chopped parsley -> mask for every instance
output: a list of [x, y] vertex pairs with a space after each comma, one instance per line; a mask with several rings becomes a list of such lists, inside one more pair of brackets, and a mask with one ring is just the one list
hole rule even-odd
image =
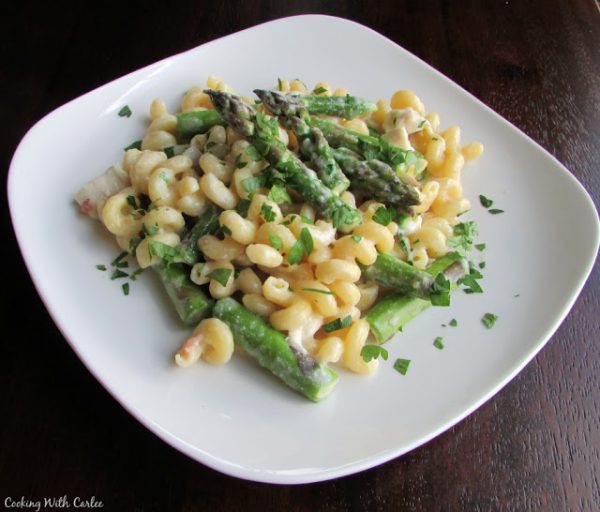
[[126, 201], [129, 206], [136, 212], [139, 210], [139, 207], [136, 200], [135, 196], [131, 195], [129, 195], [126, 197]]
[[358, 244], [359, 243], [362, 241], [363, 237], [359, 235], [352, 235], [351, 238], [354, 242]]
[[283, 203], [292, 203], [291, 199], [285, 187], [281, 185], [276, 184], [271, 187], [268, 195], [268, 199], [273, 201], [278, 204]]
[[450, 326], [452, 327], [456, 327], [458, 324], [457, 320], [453, 318], [449, 323]]
[[143, 223], [143, 227], [144, 233], [148, 236], [154, 236], [158, 233], [159, 229], [157, 225], [153, 226], [147, 226], [144, 224]]
[[254, 145], [251, 145], [246, 148], [245, 152], [252, 160], [256, 162], [261, 160], [262, 156]]
[[369, 344], [362, 347], [360, 354], [361, 356], [366, 363], [368, 363], [372, 360], [376, 359], [380, 357], [385, 360], [387, 360], [389, 356], [387, 350], [380, 346], [372, 344]]
[[126, 147], [125, 146], [124, 151], [127, 151], [131, 149], [136, 149], [140, 150], [141, 148], [142, 140], [136, 140]]
[[479, 251], [484, 251], [486, 249], [486, 245], [485, 243], [481, 243], [479, 244], [475, 244], [474, 247]]
[[468, 294], [477, 293], [483, 293], [483, 290], [479, 284], [477, 280], [478, 278], [472, 274], [468, 274], [458, 280], [457, 284], [464, 286], [463, 291]]
[[106, 271], [107, 269], [107, 267], [103, 264], [99, 264], [95, 266], [97, 267], [96, 268], [100, 271]]
[[120, 261], [116, 266], [116, 268], [128, 268], [129, 266], [129, 262], [127, 261]]
[[129, 106], [128, 105], [124, 105], [119, 111], [118, 114], [119, 117], [125, 117], [129, 118], [132, 114], [132, 112]]
[[303, 223], [309, 224], [310, 225], [314, 225], [315, 223], [312, 219], [307, 216], [303, 214], [301, 214], [300, 217]]
[[139, 268], [136, 270], [129, 276], [132, 281], [135, 281], [140, 274], [144, 272], [144, 270], [143, 268]]
[[115, 266], [122, 260], [126, 257], [127, 257], [128, 253], [126, 251], [123, 251], [111, 262], [111, 266]]
[[435, 306], [450, 306], [450, 298], [451, 286], [450, 281], [442, 274], [444, 273], [439, 273], [434, 280], [434, 284], [433, 288], [434, 292], [430, 298], [431, 303]]
[[464, 258], [471, 250], [473, 246], [473, 241], [478, 233], [477, 224], [473, 221], [468, 221], [454, 225], [453, 236], [448, 238], [447, 245], [458, 252]]
[[439, 336], [437, 337], [436, 337], [433, 343], [434, 347], [435, 347], [440, 350], [442, 350], [444, 347], [443, 338]]
[[128, 277], [128, 274], [117, 268], [113, 271], [113, 272], [111, 276], [111, 280], [113, 280], [121, 278]]
[[291, 265], [295, 264], [300, 263], [304, 254], [308, 255], [312, 252], [314, 244], [310, 231], [306, 228], [302, 228], [299, 238], [289, 251], [288, 256], [288, 263]]
[[242, 161], [241, 158], [241, 154], [242, 153], [238, 154], [235, 160], [234, 165], [235, 169], [240, 169], [246, 166], [247, 164], [247, 163]]
[[267, 222], [271, 222], [275, 220], [276, 216], [272, 206], [265, 203], [263, 203], [261, 207], [260, 214]]
[[482, 262], [480, 262], [478, 266], [479, 266], [480, 269], [484, 269], [486, 266], [486, 262], [484, 261]]
[[327, 89], [324, 87], [320, 86], [312, 91], [312, 94], [315, 95], [321, 94], [327, 92]]
[[300, 290], [304, 291], [320, 293], [326, 295], [336, 295], [336, 293], [330, 290], [319, 289], [315, 288], [303, 288]]
[[282, 221], [281, 224], [285, 226], [288, 226], [294, 222], [297, 217], [297, 215], [293, 215], [293, 214], [287, 219]]
[[349, 327], [352, 323], [352, 316], [348, 315], [342, 318], [338, 318], [328, 323], [323, 325], [322, 327], [325, 332], [329, 333]]
[[395, 361], [393, 368], [401, 374], [404, 375], [407, 373], [411, 360], [399, 358]]
[[213, 279], [220, 283], [223, 287], [227, 286], [228, 281], [233, 273], [233, 269], [221, 268], [217, 268], [210, 272], [207, 276], [208, 278]]
[[232, 234], [231, 230], [225, 225], [221, 225], [221, 230], [223, 234], [227, 236], [231, 236]]
[[236, 207], [236, 212], [242, 216], [242, 217], [246, 217], [248, 213], [251, 202], [251, 200], [246, 198], [247, 199], [241, 199], [238, 203]]
[[384, 226], [389, 225], [392, 220], [392, 212], [384, 206], [380, 206], [375, 212], [372, 217], [372, 220]]
[[504, 213], [504, 210], [500, 209], [498, 209], [492, 208], [494, 209], [490, 209], [487, 211], [491, 214], [499, 214]]
[[491, 329], [495, 324], [498, 319], [498, 316], [492, 313], [485, 313], [481, 320], [483, 324], [484, 324], [486, 328]]
[[356, 212], [354, 210], [347, 208], [342, 208], [340, 207], [333, 212], [331, 218], [333, 225], [336, 229], [340, 229], [349, 224], [354, 223], [355, 219]]
[[264, 180], [259, 176], [255, 176], [257, 177], [246, 178], [242, 180], [241, 184], [245, 191], [250, 194], [256, 191], [264, 185]]
[[490, 208], [493, 204], [493, 200], [490, 199], [483, 195], [479, 195], [480, 202], [483, 207], [486, 208]]
[[281, 238], [277, 235], [273, 233], [269, 233], [268, 235], [269, 241], [271, 246], [277, 250], [281, 250], [283, 247], [283, 242]]
[[129, 295], [130, 286], [129, 283], [123, 283], [122, 285], [122, 289], [123, 293], [125, 296]]

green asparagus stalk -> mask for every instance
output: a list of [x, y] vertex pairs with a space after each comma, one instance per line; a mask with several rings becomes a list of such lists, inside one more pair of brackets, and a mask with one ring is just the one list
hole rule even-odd
[[148, 239], [148, 243], [150, 254], [161, 259], [163, 263], [170, 265], [174, 263], [183, 263], [190, 266], [199, 261], [200, 252], [197, 246], [198, 239], [205, 235], [216, 233], [219, 227], [219, 215], [222, 211], [216, 207], [209, 207], [206, 211], [201, 214], [194, 225], [184, 236], [178, 246], [173, 247], [151, 238]]
[[199, 261], [198, 239], [207, 234], [215, 233], [219, 227], [219, 216], [220, 210], [216, 207], [211, 207], [200, 216], [195, 224], [184, 236], [178, 246], [172, 247], [155, 240], [149, 239], [148, 243], [151, 254], [160, 258], [160, 262], [152, 266], [158, 276], [182, 321], [188, 325], [194, 325], [209, 315], [214, 304], [213, 300], [207, 297], [202, 288], [191, 281], [189, 267]]
[[422, 312], [432, 306], [430, 301], [426, 299], [408, 297], [398, 294], [394, 294], [384, 298], [371, 308], [367, 314], [366, 319], [370, 326], [371, 333], [373, 334], [377, 343], [382, 344], [387, 341], [407, 324]]
[[359, 211], [345, 203], [319, 180], [315, 172], [299, 160], [277, 137], [279, 128], [276, 120], [267, 118], [252, 107], [242, 102], [239, 97], [223, 92], [211, 90], [206, 90], [217, 110], [230, 126], [243, 135], [250, 138], [256, 147], [283, 176], [287, 186], [293, 189], [299, 194], [327, 219], [331, 219], [335, 227], [346, 233], [361, 222], [362, 218]]
[[334, 149], [331, 153], [335, 160], [341, 167], [345, 175], [350, 178], [352, 190], [368, 197], [376, 199], [399, 208], [405, 209], [420, 202], [419, 194], [415, 188], [403, 182], [389, 165], [379, 160], [359, 160], [348, 152]]
[[375, 111], [378, 106], [364, 99], [348, 95], [344, 96], [323, 96], [292, 94], [287, 94], [275, 91], [262, 90], [258, 89], [253, 91], [269, 109], [276, 115], [297, 116], [304, 110], [311, 114], [319, 115], [320, 114], [341, 117], [348, 119], [352, 119], [360, 115]]
[[332, 150], [322, 133], [319, 129], [310, 127], [302, 117], [293, 116], [282, 119], [285, 126], [293, 131], [298, 139], [301, 153], [305, 158], [311, 162], [320, 180], [329, 188], [338, 195], [350, 186], [350, 182], [340, 168], [333, 155]]
[[222, 210], [215, 206], [211, 206], [200, 215], [192, 227], [182, 238], [180, 246], [185, 249], [186, 252], [192, 254], [194, 263], [198, 261], [199, 251], [197, 243], [200, 238], [206, 235], [216, 233], [219, 228], [219, 216]]
[[211, 128], [216, 125], [223, 125], [224, 121], [216, 110], [208, 109], [210, 110], [203, 110], [186, 112], [177, 114], [177, 130], [180, 140], [189, 140], [195, 135], [207, 132]]
[[210, 315], [212, 309], [214, 304], [213, 300], [207, 297], [201, 287], [192, 282], [189, 276], [189, 267], [182, 264], [176, 264], [168, 265], [161, 263], [152, 267], [159, 277], [181, 320], [187, 325], [195, 325], [204, 318]]
[[291, 345], [283, 334], [269, 326], [263, 319], [248, 310], [233, 299], [227, 298], [218, 301], [213, 311], [213, 315], [227, 324], [231, 330], [236, 344], [240, 346], [258, 361], [260, 365], [269, 370], [293, 389], [303, 394], [316, 403], [326, 397], [333, 389], [338, 379], [337, 374], [330, 369], [325, 364], [319, 363], [309, 355]]
[[370, 135], [366, 135], [350, 130], [330, 121], [316, 118], [311, 118], [310, 122], [312, 126], [320, 129], [327, 140], [331, 147], [336, 148], [345, 147], [360, 155], [367, 160], [375, 159], [380, 160], [389, 164], [401, 174], [405, 173], [412, 164], [417, 172], [422, 172], [426, 166], [426, 162], [420, 153], [410, 150], [405, 150], [392, 145], [382, 137]]
[[[383, 299], [370, 309], [366, 317], [377, 343], [381, 344], [387, 341], [413, 319], [432, 305], [430, 300], [421, 298], [407, 297], [401, 294], [393, 294]], [[442, 272], [454, 282], [464, 273], [464, 267], [462, 273], [454, 270], [455, 263], [462, 267], [461, 256], [453, 251], [436, 260], [426, 271], [434, 278]]]
[[384, 287], [389, 288], [404, 296], [421, 298], [430, 300], [433, 305], [448, 306], [450, 301], [450, 281], [440, 273], [434, 278], [430, 273], [417, 269], [413, 266], [389, 254], [379, 253], [375, 263], [369, 266], [361, 266], [362, 275], [365, 279], [375, 282]]

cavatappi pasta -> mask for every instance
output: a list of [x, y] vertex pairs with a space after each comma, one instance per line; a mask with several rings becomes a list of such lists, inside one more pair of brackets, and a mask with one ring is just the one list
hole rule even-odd
[[[77, 197], [83, 211], [99, 219], [121, 247], [132, 254], [141, 268], [154, 267], [168, 287], [170, 271], [189, 284], [187, 289], [204, 296], [206, 308], [192, 333], [175, 354], [175, 362], [184, 368], [201, 359], [216, 366], [230, 361], [235, 343], [247, 349], [265, 366], [315, 401], [326, 393], [289, 382], [268, 360], [259, 343], [268, 343], [271, 351], [282, 350], [303, 379], [317, 369], [332, 363], [362, 375], [375, 372], [380, 359], [363, 357], [365, 344], [382, 343], [371, 335], [369, 312], [380, 299], [395, 294], [431, 300], [439, 279], [428, 278], [427, 269], [457, 249], [451, 243], [461, 215], [470, 209], [470, 201], [464, 197], [460, 178], [465, 164], [484, 152], [480, 142], [462, 144], [459, 126], [442, 127], [439, 114], [427, 111], [416, 93], [402, 89], [372, 104], [349, 95], [348, 91], [319, 81], [311, 91], [300, 80], [278, 80], [274, 100], [293, 101], [296, 111], [278, 115], [268, 100], [233, 96], [234, 90], [220, 79], [209, 77], [205, 87], [191, 87], [182, 99], [178, 113], [169, 112], [164, 101], [156, 99], [150, 104], [147, 129], [137, 146], [126, 150], [120, 163], [86, 186]], [[227, 312], [238, 306], [249, 318], [247, 325], [237, 325], [240, 317]], [[259, 340], [258, 327], [283, 334]], [[247, 117], [232, 121], [231, 102]], [[349, 107], [363, 109], [355, 115], [344, 116], [337, 111]], [[391, 190], [399, 193], [392, 203], [386, 195]], [[195, 240], [189, 233], [202, 232]], [[322, 192], [309, 192], [309, 185]], [[205, 218], [213, 213], [212, 225]]]

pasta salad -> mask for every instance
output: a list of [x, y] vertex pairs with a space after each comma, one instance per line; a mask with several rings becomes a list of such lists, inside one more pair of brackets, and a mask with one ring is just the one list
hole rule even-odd
[[[113, 263], [115, 277], [129, 276], [121, 270], [123, 257], [133, 256], [140, 268], [130, 278], [149, 267], [158, 276], [182, 321], [194, 329], [173, 357], [177, 366], [188, 367], [201, 359], [212, 364], [226, 364], [239, 346], [289, 386], [315, 402], [327, 397], [339, 379], [334, 367], [371, 375], [388, 353], [381, 345], [429, 306], [449, 306], [451, 290], [461, 284], [476, 292], [479, 273], [467, 260], [477, 230], [473, 222], [462, 222], [459, 216], [470, 209], [470, 201], [463, 196], [460, 178], [465, 163], [479, 156], [484, 148], [478, 141], [461, 146], [459, 126], [452, 126], [440, 132], [440, 115], [426, 112], [422, 101], [410, 90], [397, 90], [389, 100], [371, 101], [350, 95], [347, 90], [318, 82], [311, 91], [300, 80], [279, 80], [275, 89], [255, 89], [256, 99], [236, 95], [225, 82], [210, 76], [205, 87], [194, 87], [185, 93], [179, 113], [169, 113], [163, 101], [156, 98], [150, 106], [150, 122], [142, 139], [125, 148], [123, 160], [83, 187], [76, 197], [83, 212], [101, 221], [124, 252]], [[407, 361], [397, 360], [394, 368], [406, 373]], [[125, 106], [118, 115], [132, 115]]]

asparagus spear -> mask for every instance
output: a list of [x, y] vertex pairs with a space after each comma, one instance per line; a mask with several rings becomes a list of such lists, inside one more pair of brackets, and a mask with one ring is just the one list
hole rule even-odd
[[375, 263], [369, 266], [361, 266], [362, 276], [367, 279], [387, 288], [391, 288], [396, 292], [404, 296], [428, 299], [435, 305], [445, 306], [449, 305], [450, 282], [440, 273], [435, 278], [428, 272], [417, 269], [413, 266], [389, 254], [379, 253]]
[[331, 219], [335, 227], [343, 231], [348, 231], [360, 223], [362, 218], [360, 212], [345, 203], [319, 180], [315, 172], [304, 164], [276, 137], [279, 129], [276, 119], [268, 119], [263, 115], [241, 101], [239, 97], [219, 91], [205, 90], [217, 110], [230, 126], [243, 135], [250, 138], [261, 154], [265, 155], [271, 164], [282, 173], [286, 184], [302, 196], [306, 201], [310, 203], [327, 219]]
[[215, 233], [219, 226], [218, 218], [220, 211], [217, 207], [211, 207], [200, 216], [195, 224], [184, 236], [179, 246], [172, 247], [155, 240], [149, 240], [149, 251], [161, 259], [160, 263], [151, 266], [159, 277], [166, 291], [182, 321], [189, 325], [195, 325], [203, 318], [209, 315], [214, 304], [213, 300], [207, 297], [201, 287], [192, 282], [189, 276], [190, 272], [188, 265], [192, 265], [198, 261], [199, 253], [197, 246], [197, 240], [206, 234]]
[[418, 171], [422, 171], [423, 165], [418, 165], [423, 159], [422, 155], [416, 151], [406, 150], [394, 146], [381, 137], [370, 135], [366, 135], [350, 130], [330, 121], [316, 118], [311, 118], [310, 122], [312, 126], [320, 129], [331, 146], [335, 148], [344, 147], [349, 149], [362, 156], [367, 160], [374, 159], [380, 160], [387, 163], [401, 173], [405, 173], [408, 169], [410, 165], [415, 165]]
[[311, 114], [319, 114], [343, 117], [347, 119], [351, 119], [363, 114], [371, 112], [377, 109], [376, 105], [364, 99], [348, 95], [344, 96], [323, 96], [292, 94], [286, 94], [280, 92], [256, 89], [254, 92], [269, 109], [276, 115], [295, 116], [299, 115], [304, 110]]
[[294, 131], [299, 141], [301, 154], [312, 163], [321, 181], [336, 194], [340, 194], [350, 186], [350, 182], [341, 170], [333, 155], [332, 151], [327, 141], [319, 129], [310, 127], [302, 117], [294, 116], [283, 118], [283, 125]]
[[[431, 301], [421, 298], [407, 297], [401, 294], [393, 294], [383, 299], [370, 309], [365, 317], [376, 340], [380, 345], [385, 342], [419, 314], [431, 306]], [[459, 253], [451, 252], [436, 260], [425, 272], [435, 277], [442, 272], [454, 282], [464, 274], [464, 267]], [[457, 265], [462, 268], [462, 273], [453, 267]]]
[[195, 325], [204, 318], [210, 315], [214, 301], [206, 296], [201, 287], [195, 284], [190, 280], [188, 267], [182, 264], [176, 264], [168, 265], [161, 263], [152, 267], [159, 277], [181, 320], [187, 325]]
[[391, 205], [405, 209], [410, 206], [419, 204], [420, 200], [416, 189], [403, 182], [389, 165], [379, 160], [359, 160], [348, 152], [340, 150], [332, 150], [332, 155], [343, 171], [350, 178], [352, 190]]
[[242, 347], [257, 360], [259, 364], [267, 369], [284, 381], [287, 385], [303, 394], [311, 400], [317, 402], [323, 399], [330, 393], [337, 382], [338, 378], [337, 374], [330, 369], [325, 364], [319, 363], [309, 355], [293, 347], [282, 333], [274, 329], [258, 316], [252, 313], [232, 298], [218, 300], [212, 314], [227, 324], [232, 331], [235, 343]]
[[200, 254], [197, 244], [198, 239], [207, 234], [213, 234], [219, 229], [219, 215], [222, 211], [216, 207], [209, 207], [206, 211], [201, 214], [194, 225], [184, 236], [178, 246], [173, 247], [153, 239], [148, 239], [149, 250], [152, 255], [160, 258], [165, 264], [183, 263], [191, 266], [198, 262]]
[[198, 111], [191, 111], [177, 114], [177, 130], [180, 140], [186, 140], [191, 139], [194, 135], [207, 132], [211, 128], [216, 125], [220, 125], [224, 124], [224, 121], [216, 110], [200, 110]]

